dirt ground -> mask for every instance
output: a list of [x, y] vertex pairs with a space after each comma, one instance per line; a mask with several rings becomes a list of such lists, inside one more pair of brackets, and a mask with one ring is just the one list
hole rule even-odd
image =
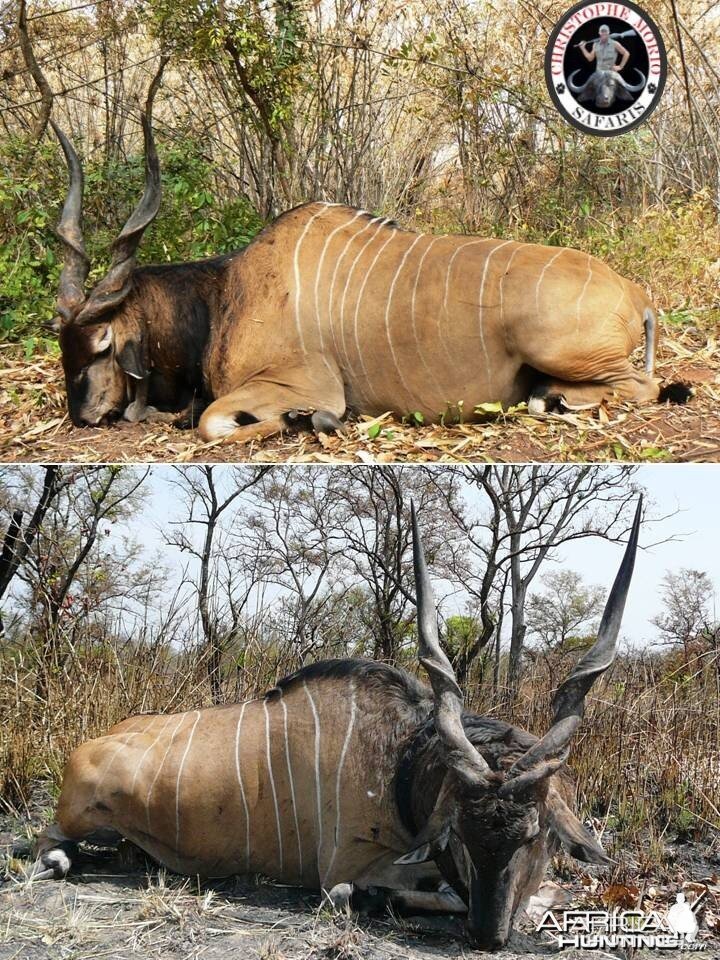
[[279, 438], [244, 445], [202, 444], [194, 431], [181, 431], [168, 425], [122, 423], [102, 428], [73, 429], [66, 415], [64, 389], [59, 360], [46, 356], [27, 360], [18, 356], [16, 347], [0, 347], [0, 460], [37, 462], [234, 461], [265, 462], [477, 462], [610, 461], [676, 462], [720, 460], [720, 353], [717, 311], [708, 311], [704, 321], [666, 330], [661, 344], [657, 374], [667, 381], [691, 382], [696, 394], [686, 406], [652, 404], [639, 407], [612, 401], [598, 410], [563, 416], [530, 417], [521, 407], [510, 413], [488, 415], [486, 422], [448, 427], [405, 425], [388, 416], [351, 422], [344, 435], [315, 438], [308, 434], [287, 434]]
[[[48, 801], [26, 818], [0, 816], [0, 960], [122, 960], [134, 957], [162, 960], [406, 960], [436, 960], [440, 958], [543, 960], [559, 951], [548, 935], [536, 933], [536, 921], [524, 915], [505, 950], [491, 955], [470, 948], [463, 936], [461, 920], [452, 917], [337, 916], [321, 905], [318, 893], [279, 885], [260, 877], [211, 882], [179, 877], [155, 868], [131, 847], [118, 851], [85, 850], [66, 881], [28, 882], [22, 876], [30, 861], [16, 859], [17, 853], [27, 854], [30, 829], [49, 817]], [[703, 893], [699, 941], [708, 960], [720, 960], [720, 850], [716, 845], [676, 843], [666, 847], [665, 862], [657, 877], [647, 876], [636, 886], [631, 883], [610, 885], [594, 867], [588, 873], [565, 862], [552, 878], [572, 896], [571, 905], [588, 907], [633, 906], [640, 900], [644, 911], [665, 909], [674, 899], [675, 891], [683, 887], [691, 899]], [[564, 950], [562, 960], [591, 960], [615, 955], [598, 951]], [[623, 864], [629, 875], [638, 873], [638, 860], [629, 854]], [[681, 957], [687, 953], [642, 951], [641, 956]]]

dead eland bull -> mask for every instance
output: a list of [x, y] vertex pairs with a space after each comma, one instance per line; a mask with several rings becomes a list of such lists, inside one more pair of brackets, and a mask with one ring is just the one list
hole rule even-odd
[[[200, 262], [137, 267], [136, 253], [144, 231], [158, 213], [161, 195], [160, 170], [151, 127], [152, 104], [160, 76], [152, 83], [143, 119], [147, 177], [143, 198], [114, 243], [110, 270], [88, 295], [84, 286], [90, 269], [81, 229], [83, 178], [80, 162], [68, 138], [55, 126], [69, 167], [70, 184], [58, 231], [66, 250], [58, 297], [58, 326], [70, 415], [75, 425], [99, 425], [122, 415], [133, 421], [181, 414], [178, 423], [198, 423], [203, 440], [244, 441], [273, 434], [294, 423], [327, 431], [341, 427], [340, 419], [350, 410], [368, 414], [420, 412], [428, 422], [456, 416], [460, 408], [470, 420], [478, 404], [498, 400], [506, 407], [527, 400], [533, 413], [595, 405], [615, 392], [627, 401], [686, 400], [690, 392], [681, 384], [662, 388], [653, 377], [657, 339], [656, 315], [645, 291], [588, 254], [574, 250], [489, 238], [417, 235], [389, 220], [339, 204], [312, 202], [288, 211], [265, 228], [244, 250]], [[645, 371], [637, 371], [627, 358], [645, 336]]]
[[368, 660], [329, 660], [312, 665], [285, 679], [260, 700], [173, 715], [135, 716], [115, 726], [107, 735], [79, 746], [67, 763], [55, 821], [38, 839], [36, 877], [63, 877], [68, 871], [79, 840], [108, 842], [125, 836], [166, 867], [183, 874], [221, 877], [241, 873], [263, 873], [286, 883], [324, 889], [335, 903], [355, 903], [369, 887], [380, 887], [385, 901], [410, 909], [467, 911], [468, 933], [483, 948], [501, 948], [508, 939], [515, 914], [539, 887], [551, 856], [562, 845], [574, 858], [599, 864], [611, 862], [571, 810], [571, 778], [563, 763], [583, 714], [585, 695], [614, 660], [620, 623], [634, 564], [640, 520], [639, 504], [626, 552], [608, 600], [596, 642], [556, 692], [551, 728], [541, 739], [500, 720], [463, 712], [461, 691], [439, 640], [432, 590], [414, 515], [413, 528], [420, 661], [430, 677], [432, 692], [405, 671]]

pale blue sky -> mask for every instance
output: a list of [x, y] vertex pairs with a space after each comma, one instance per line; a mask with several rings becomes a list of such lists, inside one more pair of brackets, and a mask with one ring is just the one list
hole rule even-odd
[[[639, 552], [632, 586], [626, 608], [622, 633], [633, 644], [641, 645], [655, 637], [655, 628], [648, 622], [658, 610], [658, 593], [664, 573], [669, 569], [688, 568], [706, 571], [713, 579], [718, 597], [720, 593], [720, 465], [648, 465], [640, 468], [636, 479], [644, 485], [659, 514], [666, 514], [679, 509], [679, 514], [645, 532], [644, 543], [673, 535], [676, 539]], [[570, 544], [561, 556], [566, 565], [582, 574], [587, 580], [609, 588], [620, 561], [622, 547], [594, 538]]]
[[[634, 479], [647, 489], [650, 509], [654, 515], [678, 513], [668, 519], [645, 530], [640, 545], [673, 537], [672, 541], [639, 551], [636, 569], [623, 623], [622, 636], [633, 645], [642, 646], [656, 638], [656, 630], [649, 621], [659, 610], [659, 595], [662, 577], [668, 569], [677, 570], [683, 567], [703, 570], [711, 575], [720, 598], [720, 506], [718, 495], [720, 476], [720, 465], [643, 465]], [[616, 573], [622, 554], [622, 546], [594, 538], [572, 542], [561, 551], [558, 564], [545, 566], [545, 572], [562, 566], [578, 571], [587, 581], [608, 589]], [[172, 468], [158, 466], [153, 468], [151, 484], [153, 495], [148, 504], [141, 538], [147, 546], [162, 545], [154, 526], [177, 514], [172, 491], [166, 482]], [[183, 562], [177, 550], [162, 547], [169, 567], [177, 569]], [[321, 467], [296, 467], [295, 469], [338, 469]]]

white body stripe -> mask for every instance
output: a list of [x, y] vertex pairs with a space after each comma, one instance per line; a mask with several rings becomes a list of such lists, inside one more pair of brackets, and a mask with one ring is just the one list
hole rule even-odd
[[[348, 222], [344, 222], [330, 232], [325, 241], [318, 263], [314, 288], [315, 311], [320, 341], [320, 345], [321, 351], [324, 347], [324, 343], [321, 326], [319, 300], [319, 290], [320, 280], [324, 263], [330, 244], [335, 236], [341, 231], [347, 227], [352, 226], [358, 218], [365, 215], [364, 211], [358, 210], [353, 218]], [[355, 233], [350, 239], [354, 239]]]
[[315, 220], [327, 212], [328, 204], [323, 204], [323, 208], [314, 214], [307, 222], [296, 244], [293, 258], [295, 285], [295, 315], [297, 331], [303, 353], [306, 353], [304, 338], [302, 331], [302, 325], [300, 321], [300, 295], [301, 291], [300, 280], [299, 256], [301, 247], [308, 231]]
[[317, 849], [317, 861], [318, 875], [321, 876], [321, 853], [323, 841], [322, 810], [322, 803], [320, 773], [320, 725], [318, 713], [313, 699], [305, 681], [303, 681], [303, 687], [311, 707], [314, 720], [315, 734], [314, 755], [316, 795], [318, 826]]
[[[424, 237], [421, 233], [415, 239], [403, 256], [391, 283], [388, 296], [385, 314], [385, 326], [386, 336], [394, 364], [399, 377], [412, 405], [414, 401], [413, 393], [408, 386], [398, 363], [390, 332], [389, 321], [390, 310], [397, 280], [410, 254], [418, 242]], [[362, 358], [362, 352], [358, 337], [357, 321], [355, 324], [355, 337], [358, 356]]]
[[421, 345], [417, 335], [416, 318], [416, 297], [418, 285], [424, 261], [431, 249], [438, 240], [445, 239], [442, 237], [433, 237], [421, 257], [418, 266], [412, 293], [411, 304], [411, 325], [416, 348], [421, 361], [428, 374], [433, 381], [439, 395], [442, 391], [434, 370], [428, 364], [423, 353]]
[[540, 290], [544, 277], [545, 273], [549, 270], [552, 265], [562, 254], [566, 252], [564, 248], [561, 248], [545, 265], [542, 270], [537, 281], [535, 291], [535, 298], [536, 314], [539, 321], [540, 319]]
[[[356, 302], [353, 322], [355, 339], [359, 347], [358, 336], [358, 319], [361, 300], [369, 278], [381, 255], [390, 242], [395, 238], [396, 234], [392, 231], [377, 252], [363, 278]], [[360, 352], [361, 363], [365, 380], [363, 388], [363, 393], [365, 396], [365, 385], [369, 386], [369, 380], [362, 355]]]
[[[97, 796], [98, 791], [102, 785], [118, 753], [127, 746], [126, 742], [122, 741], [115, 747], [103, 768], [101, 773], [95, 784], [93, 797]], [[136, 737], [141, 735], [141, 731], [124, 731], [113, 736], [128, 737]]]
[[350, 713], [348, 725], [337, 769], [335, 799], [335, 824], [333, 853], [322, 884], [325, 888], [327, 879], [330, 875], [334, 864], [340, 840], [341, 810], [340, 790], [342, 773], [348, 748], [352, 737], [356, 716], [356, 701], [355, 678], [350, 681]]
[[173, 716], [171, 715], [165, 718], [165, 722], [160, 731], [152, 742], [143, 753], [135, 769], [131, 785], [131, 794], [133, 793], [137, 779], [143, 763], [148, 754], [158, 743], [168, 726]]
[[330, 232], [324, 243], [321, 255], [319, 259], [314, 288], [315, 316], [319, 339], [320, 352], [325, 365], [344, 393], [344, 386], [342, 378], [337, 370], [329, 360], [328, 353], [325, 349], [319, 301], [319, 285], [325, 258], [330, 244], [335, 235], [346, 227], [350, 226], [360, 217], [365, 215], [365, 211], [358, 210], [349, 222], [344, 222]]
[[338, 351], [338, 342], [335, 333], [333, 318], [332, 303], [336, 281], [340, 265], [344, 259], [355, 239], [360, 236], [375, 223], [383, 218], [375, 218], [368, 221], [363, 228], [358, 231], [349, 238], [336, 262], [331, 281], [328, 300], [328, 319], [331, 331], [333, 341], [334, 349]]
[[278, 802], [276, 786], [272, 766], [272, 762], [270, 744], [270, 727], [268, 705], [266, 700], [263, 700], [263, 706], [265, 717], [266, 745], [266, 756], [273, 800], [276, 821], [279, 855], [279, 870], [281, 874], [283, 870], [283, 851], [282, 834]]
[[250, 817], [248, 805], [244, 787], [240, 763], [240, 754], [239, 750], [240, 742], [240, 734], [244, 715], [247, 704], [247, 700], [242, 705], [236, 729], [235, 746], [235, 757], [236, 775], [239, 787], [246, 820], [246, 868], [249, 872], [250, 864]]
[[[344, 356], [346, 365], [349, 365], [349, 356], [345, 344], [344, 317], [345, 307], [345, 303], [352, 275], [359, 261], [363, 254], [380, 232], [382, 225], [386, 222], [386, 218], [375, 218], [367, 225], [378, 224], [377, 229], [363, 245], [353, 261], [346, 277], [346, 281], [340, 303], [340, 336], [342, 343], [342, 349]], [[356, 235], [357, 236], [364, 232], [364, 230]]]
[[576, 317], [576, 335], [579, 331], [581, 314], [581, 303], [586, 292], [592, 276], [592, 262], [589, 253], [587, 256], [588, 266], [588, 270], [586, 279], [577, 302]]
[[176, 825], [176, 841], [175, 845], [176, 851], [179, 851], [180, 827], [180, 809], [179, 805], [180, 787], [181, 778], [183, 770], [190, 748], [195, 731], [200, 718], [200, 712], [196, 710], [196, 717], [189, 735], [181, 760], [178, 770], [176, 781], [176, 794], [175, 803]]
[[518, 252], [523, 248], [519, 244], [512, 253], [505, 267], [505, 269], [501, 278], [499, 288], [499, 299], [500, 321], [501, 326], [503, 325], [504, 295], [504, 284], [506, 276], [508, 275], [513, 261]]
[[288, 718], [286, 702], [283, 699], [282, 702], [285, 743], [285, 751], [288, 775], [290, 787], [295, 830], [297, 838], [299, 866], [299, 870], [301, 877], [303, 870], [302, 839], [300, 834], [297, 810], [294, 784], [289, 747], [288, 728]]
[[493, 390], [492, 381], [492, 377], [484, 334], [483, 309], [483, 297], [488, 268], [491, 259], [496, 252], [514, 241], [507, 240], [494, 247], [488, 254], [485, 261], [479, 293], [478, 300], [478, 315], [480, 336], [485, 362], [487, 382], [491, 395]]
[[160, 764], [151, 783], [147, 793], [145, 803], [147, 820], [148, 832], [150, 832], [150, 800], [156, 783], [159, 777], [166, 760], [171, 749], [175, 738], [187, 714], [183, 713], [174, 729], [171, 737]]
[[454, 250], [448, 262], [445, 279], [442, 311], [439, 310], [436, 323], [437, 327], [438, 341], [442, 344], [449, 361], [453, 364], [453, 359], [447, 344], [447, 336], [442, 336], [441, 321], [443, 313], [449, 327], [448, 302], [450, 280], [453, 264], [457, 256], [467, 247], [480, 243], [487, 242], [487, 239], [473, 239], [463, 243]]

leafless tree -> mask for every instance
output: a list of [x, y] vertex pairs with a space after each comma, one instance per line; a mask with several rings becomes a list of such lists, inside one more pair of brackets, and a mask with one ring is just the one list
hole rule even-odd
[[454, 497], [455, 493], [447, 488], [441, 475], [426, 468], [352, 467], [334, 483], [343, 514], [343, 531], [347, 546], [346, 556], [359, 582], [363, 584], [373, 602], [366, 608], [373, 620], [367, 627], [374, 638], [372, 657], [392, 660], [397, 658], [410, 633], [415, 614], [411, 576], [410, 501], [414, 500], [429, 560], [436, 575], [448, 572], [448, 560], [454, 547], [446, 496]]
[[[520, 679], [522, 656], [527, 628], [526, 605], [529, 589], [546, 561], [555, 555], [559, 546], [575, 540], [598, 536], [613, 540], [622, 540], [629, 532], [632, 504], [637, 496], [637, 487], [632, 481], [634, 468], [608, 468], [564, 466], [476, 466], [465, 468], [455, 476], [480, 494], [480, 507], [467, 515], [455, 509], [455, 520], [473, 550], [480, 577], [467, 576], [465, 587], [479, 605], [481, 630], [472, 654], [476, 655], [493, 636], [500, 607], [507, 604], [510, 620], [510, 641], [508, 679], [510, 697], [516, 696]], [[507, 572], [507, 589], [498, 594]]]
[[[199, 569], [197, 579], [193, 581], [198, 601], [198, 609], [207, 656], [207, 669], [214, 703], [218, 703], [222, 700], [221, 666], [226, 633], [220, 629], [218, 561], [218, 552], [223, 546], [217, 542], [222, 532], [219, 527], [221, 520], [247, 491], [262, 480], [267, 468], [234, 468], [230, 482], [221, 492], [217, 469], [210, 464], [197, 467], [176, 468], [173, 483], [180, 492], [185, 506], [185, 515], [166, 536], [167, 541], [198, 561]], [[230, 589], [229, 594], [235, 622], [240, 613], [238, 607], [231, 602], [236, 593]], [[196, 542], [189, 529], [197, 526], [201, 532], [200, 543]]]
[[720, 627], [715, 610], [715, 593], [712, 580], [707, 572], [686, 568], [675, 571], [667, 571], [662, 581], [662, 612], [651, 618], [661, 637], [660, 643], [666, 645], [682, 645], [687, 659], [692, 644], [699, 641], [716, 647], [720, 633]]
[[[73, 632], [79, 622], [92, 620], [100, 603], [107, 604], [127, 593], [128, 565], [136, 553], [135, 545], [107, 541], [111, 525], [132, 515], [139, 507], [139, 492], [149, 472], [113, 466], [65, 468], [60, 482], [57, 475], [45, 475], [39, 505], [44, 505], [44, 516], [35, 529], [35, 536], [15, 574], [29, 588], [25, 601], [33, 619], [32, 635], [36, 643], [36, 699], [44, 702], [48, 695], [50, 671], [62, 668], [65, 657], [71, 655]], [[143, 583], [148, 571], [137, 566], [132, 569], [134, 586], [141, 604], [151, 601], [151, 595], [143, 596]]]
[[[28, 523], [23, 527], [24, 509], [14, 508], [6, 530], [0, 555], [0, 602], [5, 595], [13, 579], [26, 558], [51, 503], [57, 494], [61, 480], [60, 466], [56, 465], [49, 465], [44, 468], [43, 485]], [[4, 631], [2, 616], [0, 611], [0, 637]]]

